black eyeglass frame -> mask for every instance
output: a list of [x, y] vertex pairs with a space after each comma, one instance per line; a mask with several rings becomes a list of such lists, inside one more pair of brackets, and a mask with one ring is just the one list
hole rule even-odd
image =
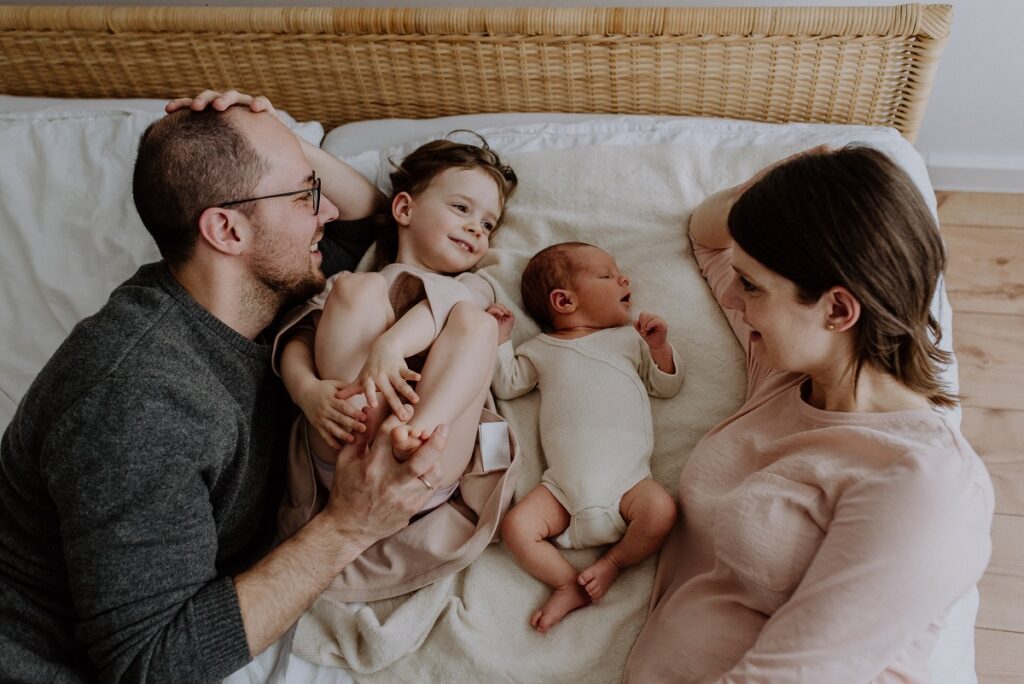
[[313, 193], [314, 210], [313, 215], [318, 215], [321, 197], [321, 178], [317, 176], [314, 170], [312, 182], [313, 184], [312, 188], [306, 188], [294, 191], [267, 195], [263, 196], [229, 201], [220, 203], [216, 206], [224, 207], [249, 202], [273, 198], [286, 197], [309, 192]]

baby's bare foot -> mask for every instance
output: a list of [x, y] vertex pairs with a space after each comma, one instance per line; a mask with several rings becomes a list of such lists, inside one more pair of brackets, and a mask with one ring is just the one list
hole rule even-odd
[[605, 556], [602, 556], [593, 564], [581, 572], [578, 578], [578, 582], [585, 590], [590, 599], [595, 602], [602, 598], [617, 578], [622, 569]]
[[419, 428], [404, 423], [400, 423], [391, 428], [390, 433], [393, 449], [396, 456], [400, 460], [404, 460], [408, 458], [422, 445], [425, 440], [426, 436], [425, 432]]
[[530, 623], [538, 632], [545, 633], [553, 626], [559, 622], [569, 613], [590, 603], [590, 599], [582, 588], [572, 585], [567, 585], [555, 588], [555, 589], [545, 604], [531, 616]]

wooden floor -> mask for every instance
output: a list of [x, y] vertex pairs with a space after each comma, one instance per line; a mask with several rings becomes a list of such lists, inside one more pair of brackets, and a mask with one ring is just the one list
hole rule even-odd
[[990, 564], [980, 586], [981, 602], [976, 631], [976, 667], [981, 684], [1024, 683], [1024, 194], [953, 193], [938, 193], [940, 221], [949, 256], [947, 290], [954, 309], [954, 347], [957, 354], [963, 402], [963, 433], [988, 466], [996, 491], [996, 513], [993, 528], [994, 548]]

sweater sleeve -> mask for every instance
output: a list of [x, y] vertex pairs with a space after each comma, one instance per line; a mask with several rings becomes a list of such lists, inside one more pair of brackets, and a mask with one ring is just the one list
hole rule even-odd
[[991, 484], [978, 459], [934, 453], [905, 457], [902, 462], [850, 487], [840, 498], [822, 544], [802, 580], [789, 600], [768, 620], [751, 650], [718, 683], [733, 684], [804, 682], [872, 682], [903, 651], [980, 579], [991, 552], [990, 530], [993, 508]]
[[511, 341], [507, 341], [498, 347], [495, 370], [492, 383], [492, 390], [498, 399], [507, 400], [516, 398], [527, 393], [536, 387], [539, 380], [538, 372], [530, 359], [523, 355], [516, 354]]
[[229, 675], [250, 659], [233, 579], [218, 572], [218, 537], [212, 500], [220, 473], [209, 463], [231, 463], [237, 438], [235, 424], [182, 389], [139, 380], [131, 383], [103, 382], [69, 409], [46, 440], [41, 457], [47, 485], [58, 511], [70, 592], [76, 611], [76, 631], [102, 681], [210, 681]]

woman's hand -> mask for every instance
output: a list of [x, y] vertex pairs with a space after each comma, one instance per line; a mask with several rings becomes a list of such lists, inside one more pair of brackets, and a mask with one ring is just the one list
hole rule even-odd
[[252, 112], [264, 112], [277, 116], [276, 111], [268, 98], [264, 96], [253, 96], [232, 90], [222, 93], [218, 91], [207, 90], [192, 98], [184, 97], [170, 100], [165, 107], [165, 112], [170, 113], [187, 108], [200, 112], [210, 106], [217, 111], [224, 111], [234, 105], [248, 106]]
[[365, 433], [367, 417], [363, 409], [347, 400], [360, 391], [337, 381], [317, 379], [306, 386], [296, 395], [296, 403], [302, 411], [309, 423], [332, 448], [340, 449], [343, 443], [353, 443], [356, 437], [355, 433]]
[[419, 401], [419, 397], [408, 382], [420, 380], [420, 374], [409, 369], [400, 351], [383, 338], [378, 338], [371, 346], [368, 357], [354, 383], [344, 390], [347, 392], [353, 389], [352, 395], [361, 392], [365, 394], [368, 405], [374, 408], [378, 406], [377, 391], [381, 392], [394, 413], [404, 422], [411, 417], [411, 413], [404, 404], [403, 398], [414, 404]]
[[515, 318], [514, 313], [507, 307], [501, 304], [494, 303], [485, 311], [497, 320], [499, 328], [498, 342], [499, 346], [511, 338], [511, 332], [514, 326]]

